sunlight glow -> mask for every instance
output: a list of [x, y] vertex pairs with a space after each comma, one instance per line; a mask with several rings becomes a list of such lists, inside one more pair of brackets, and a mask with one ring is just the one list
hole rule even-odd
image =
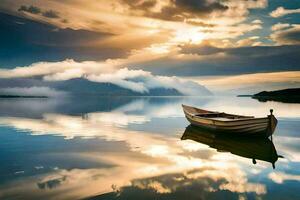
[[203, 33], [198, 29], [200, 28], [190, 28], [184, 29], [185, 28], [176, 31], [174, 41], [176, 42], [180, 42], [196, 44], [200, 44], [204, 39], [205, 38], [204, 33]]
[[154, 157], [157, 156], [167, 155], [169, 152], [168, 147], [163, 145], [153, 145], [149, 147], [144, 153], [145, 153]]

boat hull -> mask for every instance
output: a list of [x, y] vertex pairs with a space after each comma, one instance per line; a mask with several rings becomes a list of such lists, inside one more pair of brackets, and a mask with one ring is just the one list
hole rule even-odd
[[[277, 124], [277, 120], [272, 114], [267, 117], [263, 118], [256, 118], [252, 117], [239, 119], [240, 120], [224, 121], [216, 120], [198, 116], [193, 113], [191, 113], [191, 109], [185, 109], [186, 105], [183, 109], [186, 117], [189, 122], [193, 125], [198, 127], [207, 129], [222, 133], [228, 133], [237, 135], [242, 136], [255, 136], [268, 137], [273, 134], [274, 131]], [[211, 112], [210, 110], [206, 112]], [[190, 108], [192, 107], [187, 107]]]

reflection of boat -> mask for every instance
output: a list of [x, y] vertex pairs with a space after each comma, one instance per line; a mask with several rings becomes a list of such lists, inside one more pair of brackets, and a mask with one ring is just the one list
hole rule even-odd
[[252, 116], [245, 116], [229, 114], [222, 112], [216, 112], [204, 110], [189, 106], [182, 105], [185, 115], [188, 120], [193, 125], [225, 133], [230, 133], [243, 136], [243, 135], [252, 136], [262, 136], [267, 137], [273, 134], [277, 124], [277, 120], [272, 113], [273, 111], [272, 109], [270, 110], [271, 114], [264, 118], [256, 118]]
[[229, 152], [236, 155], [252, 159], [252, 163], [256, 164], [256, 160], [261, 160], [266, 161], [272, 163], [273, 168], [275, 168], [275, 163], [278, 159], [278, 157], [283, 157], [277, 154], [275, 147], [272, 141], [267, 138], [250, 138], [234, 137], [230, 137], [223, 135], [218, 134], [214, 134], [214, 132], [203, 129], [189, 125], [186, 129], [181, 139], [184, 140], [188, 139], [193, 140], [197, 142], [205, 144], [215, 149], [220, 152]]

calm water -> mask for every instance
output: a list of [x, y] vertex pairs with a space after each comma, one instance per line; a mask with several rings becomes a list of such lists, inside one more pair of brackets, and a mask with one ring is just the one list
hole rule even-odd
[[[0, 199], [83, 199], [87, 198], [98, 199], [270, 199], [300, 199], [300, 163], [300, 104], [287, 104], [271, 102], [263, 103], [247, 98], [225, 97], [200, 98], [196, 97], [144, 98], [125, 98], [55, 99], [0, 100]], [[181, 108], [182, 103], [193, 105], [213, 110], [266, 117], [272, 107], [279, 122], [272, 142], [268, 140], [262, 141], [240, 141], [224, 139], [215, 139], [205, 135], [199, 138], [193, 129], [186, 129], [188, 123], [184, 117]], [[271, 162], [275, 163], [275, 169], [272, 168]]]

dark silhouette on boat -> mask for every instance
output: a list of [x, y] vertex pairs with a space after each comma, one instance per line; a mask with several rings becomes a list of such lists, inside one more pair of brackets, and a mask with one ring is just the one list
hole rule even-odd
[[187, 140], [187, 139], [195, 141], [200, 143], [205, 144], [212, 148], [216, 149], [219, 152], [229, 152], [235, 155], [251, 159], [253, 164], [256, 164], [256, 160], [260, 160], [268, 162], [272, 164], [273, 169], [275, 169], [275, 163], [278, 159], [283, 157], [278, 155], [275, 147], [273, 143], [270, 139], [266, 138], [253, 138], [235, 137], [231, 135], [217, 134], [212, 131], [190, 125], [185, 129], [185, 131], [181, 138], [183, 140]]

